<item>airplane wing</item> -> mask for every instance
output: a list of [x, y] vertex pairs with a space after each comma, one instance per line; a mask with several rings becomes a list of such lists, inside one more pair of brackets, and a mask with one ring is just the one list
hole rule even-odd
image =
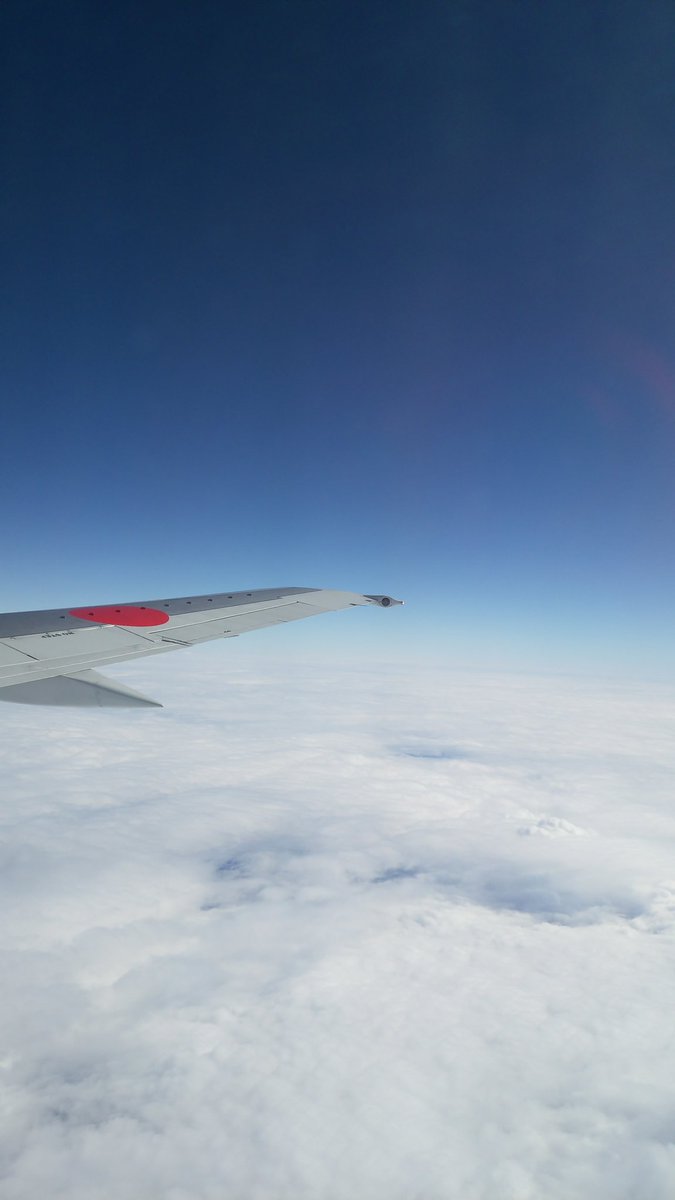
[[390, 597], [311, 588], [280, 588], [221, 594], [7, 614], [0, 614], [0, 699], [24, 703], [78, 706], [161, 706], [124, 685], [101, 675], [94, 668], [240, 634], [335, 610], [362, 605], [385, 607], [402, 603]]

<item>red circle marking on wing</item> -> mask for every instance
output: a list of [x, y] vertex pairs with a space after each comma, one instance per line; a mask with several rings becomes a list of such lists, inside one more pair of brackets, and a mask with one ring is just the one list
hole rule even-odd
[[98, 624], [105, 624], [132, 627], [146, 627], [162, 625], [169, 620], [169, 614], [153, 608], [128, 605], [111, 606], [94, 606], [69, 610], [70, 615], [80, 619]]

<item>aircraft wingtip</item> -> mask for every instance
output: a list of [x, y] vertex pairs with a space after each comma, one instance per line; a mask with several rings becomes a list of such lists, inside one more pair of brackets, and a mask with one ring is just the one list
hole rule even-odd
[[396, 599], [387, 595], [372, 595], [368, 594], [366, 598], [382, 607], [399, 606], [404, 604], [404, 601]]

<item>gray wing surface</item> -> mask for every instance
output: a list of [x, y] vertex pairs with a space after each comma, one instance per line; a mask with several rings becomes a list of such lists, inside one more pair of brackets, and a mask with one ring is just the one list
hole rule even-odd
[[386, 607], [401, 603], [389, 597], [313, 588], [280, 588], [204, 596], [86, 606], [79, 608], [0, 614], [0, 699], [22, 703], [77, 706], [158, 706], [155, 702], [121, 684], [98, 674], [98, 667], [229, 637], [331, 611], [363, 605]]

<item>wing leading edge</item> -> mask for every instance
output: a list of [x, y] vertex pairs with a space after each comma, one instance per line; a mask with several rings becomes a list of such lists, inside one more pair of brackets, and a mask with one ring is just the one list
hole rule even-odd
[[283, 588], [221, 594], [0, 615], [0, 699], [22, 703], [77, 706], [158, 706], [155, 702], [99, 674], [94, 668], [240, 634], [326, 612], [363, 605], [386, 607], [403, 603], [386, 596], [307, 588]]

